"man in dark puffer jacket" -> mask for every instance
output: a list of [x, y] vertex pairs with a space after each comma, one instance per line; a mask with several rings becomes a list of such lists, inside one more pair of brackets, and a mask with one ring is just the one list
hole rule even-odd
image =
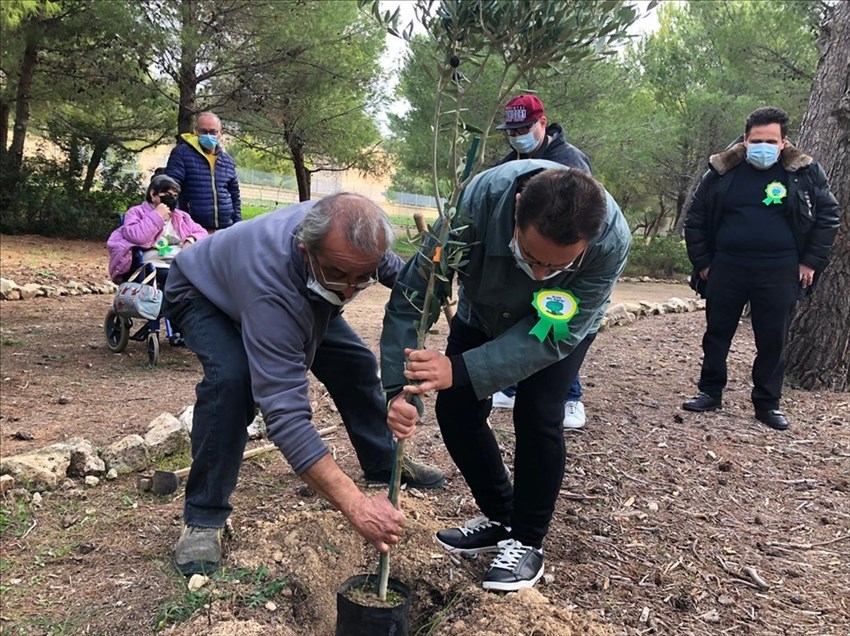
[[241, 220], [241, 203], [238, 179], [234, 159], [221, 148], [221, 123], [218, 117], [210, 112], [202, 112], [197, 116], [195, 133], [182, 134], [177, 145], [170, 154], [166, 168], [166, 174], [176, 180], [182, 187], [178, 207], [191, 215], [192, 219], [211, 233], [217, 230], [226, 228]]
[[794, 303], [803, 294], [810, 293], [820, 273], [825, 268], [839, 225], [839, 206], [828, 185], [825, 172], [819, 164], [787, 141], [788, 115], [777, 108], [759, 108], [746, 120], [744, 141], [710, 158], [709, 165], [686, 212], [685, 233], [688, 255], [694, 269], [690, 285], [706, 299], [707, 328], [703, 340], [703, 359], [698, 396], [682, 404], [685, 410], [701, 412], [720, 409], [727, 378], [726, 359], [745, 304], [749, 301], [757, 353], [752, 372], [753, 384], [752, 399], [757, 420], [776, 430], [786, 430], [789, 424], [779, 408], [784, 372], [784, 347]]

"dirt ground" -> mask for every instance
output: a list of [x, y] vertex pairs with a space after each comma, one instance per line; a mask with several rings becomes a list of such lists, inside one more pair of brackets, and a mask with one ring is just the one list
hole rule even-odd
[[[446, 469], [447, 486], [436, 492], [408, 492], [401, 498], [409, 529], [401, 546], [392, 552], [392, 573], [412, 590], [411, 635], [694, 634], [812, 635], [846, 634], [850, 618], [850, 395], [786, 390], [783, 407], [793, 426], [785, 433], [772, 432], [751, 418], [749, 370], [754, 353], [750, 326], [743, 322], [730, 354], [730, 385], [723, 411], [701, 415], [680, 411], [681, 401], [694, 393], [704, 315], [696, 313], [653, 317], [600, 333], [582, 370], [589, 423], [583, 431], [567, 432], [568, 467], [545, 549], [547, 577], [533, 590], [511, 595], [488, 594], [479, 588], [488, 559], [453, 560], [433, 542], [433, 532], [478, 514], [469, 491], [447, 455], [431, 415], [411, 443], [413, 455]], [[348, 576], [376, 570], [377, 554], [350, 530], [341, 515], [305, 490], [279, 455], [268, 454], [245, 463], [234, 498], [233, 534], [226, 542], [226, 568], [201, 590], [191, 593], [169, 564], [169, 552], [180, 530], [182, 498], [138, 493], [132, 476], [90, 488], [77, 481], [34, 502], [6, 495], [0, 504], [0, 634], [265, 634], [327, 636], [335, 629], [335, 590]], [[85, 296], [0, 302], [0, 440], [3, 457], [81, 435], [102, 446], [130, 433], [144, 433], [147, 423], [164, 410], [175, 414], [192, 401], [200, 367], [188, 350], [165, 346], [159, 367], [149, 368], [143, 345], [131, 342], [125, 354], [113, 355], [106, 348], [101, 325], [111, 297]], [[0, 237], [0, 274], [19, 283], [104, 280], [106, 251], [95, 243]], [[376, 351], [385, 290], [372, 289], [346, 309], [346, 317]], [[311, 391], [317, 427], [341, 423], [323, 387], [314, 381]], [[344, 470], [362, 484], [354, 453], [343, 432], [327, 442]], [[663, 286], [617, 286], [619, 300], [664, 300], [675, 294]], [[494, 411], [491, 420], [512, 466], [513, 435], [510, 411]], [[430, 346], [441, 346], [447, 329], [442, 321]]]

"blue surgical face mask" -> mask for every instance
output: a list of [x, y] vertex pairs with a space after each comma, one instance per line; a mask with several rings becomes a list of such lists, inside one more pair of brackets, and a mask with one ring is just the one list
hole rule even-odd
[[214, 150], [218, 144], [218, 138], [214, 135], [205, 134], [199, 136], [199, 142], [202, 147], [208, 150]]
[[778, 160], [780, 151], [777, 145], [770, 143], [748, 143], [746, 152], [747, 160], [752, 166], [758, 169], [765, 170], [774, 165]]
[[529, 154], [535, 150], [539, 142], [535, 139], [533, 130], [531, 130], [524, 135], [512, 136], [514, 137], [508, 137], [509, 145], [521, 154]]
[[517, 266], [533, 280], [547, 280], [565, 272], [559, 271], [555, 271], [546, 275], [541, 279], [537, 279], [532, 268], [524, 259], [518, 246], [518, 243], [515, 237], [510, 241], [509, 246], [512, 251]]

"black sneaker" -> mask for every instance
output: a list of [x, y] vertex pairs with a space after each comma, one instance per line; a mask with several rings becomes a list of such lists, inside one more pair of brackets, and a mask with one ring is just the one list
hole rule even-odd
[[506, 527], [499, 522], [491, 520], [484, 515], [473, 519], [460, 527], [442, 530], [436, 533], [436, 540], [444, 548], [450, 552], [471, 555], [497, 551], [500, 542], [509, 538], [510, 528]]
[[[403, 469], [401, 479], [401, 483], [411, 488], [422, 489], [428, 489], [441, 488], [445, 483], [445, 476], [442, 470], [437, 467], [422, 463], [405, 456], [403, 462]], [[391, 476], [391, 470], [368, 472], [363, 474], [367, 482], [384, 483], [389, 483]]]
[[508, 539], [498, 543], [499, 553], [494, 559], [483, 581], [483, 588], [487, 590], [502, 591], [514, 591], [525, 588], [530, 588], [540, 579], [544, 572], [544, 562], [542, 549], [533, 548], [513, 539]]
[[682, 404], [682, 408], [687, 411], [700, 412], [713, 411], [722, 408], [722, 400], [719, 398], [715, 398], [701, 391], [698, 395]]

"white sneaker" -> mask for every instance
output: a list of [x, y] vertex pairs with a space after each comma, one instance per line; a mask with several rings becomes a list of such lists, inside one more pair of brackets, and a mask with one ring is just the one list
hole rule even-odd
[[514, 408], [515, 398], [507, 395], [501, 391], [499, 391], [492, 396], [492, 408], [512, 409]]
[[584, 427], [586, 422], [585, 410], [582, 402], [577, 400], [575, 401], [569, 401], [565, 402], [565, 412], [563, 422], [563, 428], [568, 429], [580, 429]]

